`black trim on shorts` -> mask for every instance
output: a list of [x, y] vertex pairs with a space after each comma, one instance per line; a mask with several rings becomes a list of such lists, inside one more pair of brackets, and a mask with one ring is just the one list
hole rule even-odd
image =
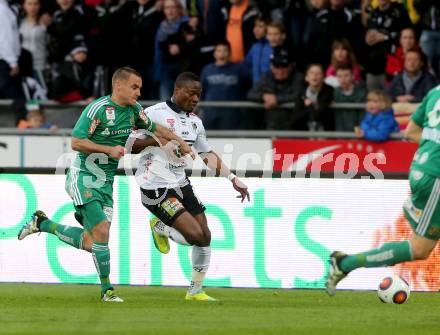
[[[145, 207], [165, 224], [171, 226], [180, 215], [186, 211], [195, 216], [204, 212], [206, 208], [200, 201], [194, 193], [192, 186], [188, 183], [187, 185], [181, 187], [168, 189], [166, 188], [160, 188], [152, 190], [142, 189], [141, 187], [141, 200], [144, 207]], [[168, 200], [174, 198], [183, 206], [174, 213], [169, 212], [174, 208], [169, 208], [177, 204], [170, 203], [165, 204]], [[160, 202], [151, 204], [147, 203], [145, 197], [153, 201], [160, 200]], [[166, 205], [169, 210], [164, 209]]]

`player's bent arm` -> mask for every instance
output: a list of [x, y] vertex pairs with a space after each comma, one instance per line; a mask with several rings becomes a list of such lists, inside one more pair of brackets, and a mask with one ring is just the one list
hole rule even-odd
[[160, 139], [158, 140], [162, 142], [160, 143], [154, 138], [152, 137], [148, 137], [150, 138], [142, 139], [136, 139], [133, 143], [131, 150], [131, 153], [134, 154], [140, 153], [141, 151], [147, 147], [158, 146], [161, 144], [163, 144], [162, 141], [164, 140]]
[[169, 141], [177, 141], [180, 147], [182, 154], [187, 155], [185, 154], [190, 154], [192, 158], [195, 158], [195, 156], [191, 149], [191, 147], [182, 139], [166, 128], [158, 124], [156, 124], [156, 128], [154, 132], [155, 135], [159, 137], [163, 138]]
[[88, 139], [83, 139], [72, 137], [71, 142], [71, 146], [74, 151], [82, 152], [87, 154], [98, 153], [103, 153], [108, 155], [116, 159], [121, 158], [125, 153], [125, 148], [121, 146], [115, 146], [115, 147], [98, 144]]
[[417, 143], [420, 143], [421, 138], [423, 130], [423, 128], [418, 125], [412, 120], [411, 119], [404, 133], [404, 137], [409, 141]]

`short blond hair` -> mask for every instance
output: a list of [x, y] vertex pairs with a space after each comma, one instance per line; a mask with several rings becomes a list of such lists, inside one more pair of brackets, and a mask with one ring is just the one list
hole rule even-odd
[[377, 90], [373, 90], [368, 93], [367, 97], [367, 101], [372, 99], [379, 100], [380, 110], [384, 110], [388, 109], [392, 107], [392, 100], [391, 96], [383, 91]]

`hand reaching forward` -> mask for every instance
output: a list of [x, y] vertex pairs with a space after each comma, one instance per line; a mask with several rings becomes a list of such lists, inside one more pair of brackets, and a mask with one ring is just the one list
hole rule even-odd
[[237, 177], [235, 177], [232, 179], [232, 183], [235, 190], [236, 190], [241, 194], [237, 196], [237, 198], [241, 198], [241, 202], [242, 202], [247, 198], [248, 201], [250, 201], [250, 196], [248, 191], [248, 187]]

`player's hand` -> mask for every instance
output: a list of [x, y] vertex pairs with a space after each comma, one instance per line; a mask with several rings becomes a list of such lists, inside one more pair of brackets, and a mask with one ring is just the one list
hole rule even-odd
[[117, 145], [119, 146], [111, 147], [111, 148], [108, 154], [111, 157], [118, 160], [125, 155], [126, 151], [126, 150], [123, 146]]
[[195, 159], [195, 154], [192, 150], [190, 146], [184, 141], [181, 141], [180, 146], [180, 150], [183, 155], [190, 155], [192, 159]]
[[180, 167], [185, 165], [185, 161], [182, 155], [179, 144], [175, 141], [169, 141], [163, 145], [161, 145], [161, 149], [165, 152], [171, 165], [175, 167]]
[[241, 202], [242, 202], [247, 198], [248, 201], [250, 201], [250, 195], [248, 191], [248, 187], [237, 177], [236, 176], [233, 180], [232, 178], [232, 183], [235, 190], [236, 190], [241, 194], [237, 196], [237, 198], [241, 198]]
[[355, 134], [357, 138], [363, 138], [364, 136], [364, 132], [360, 127], [356, 126], [354, 129]]

